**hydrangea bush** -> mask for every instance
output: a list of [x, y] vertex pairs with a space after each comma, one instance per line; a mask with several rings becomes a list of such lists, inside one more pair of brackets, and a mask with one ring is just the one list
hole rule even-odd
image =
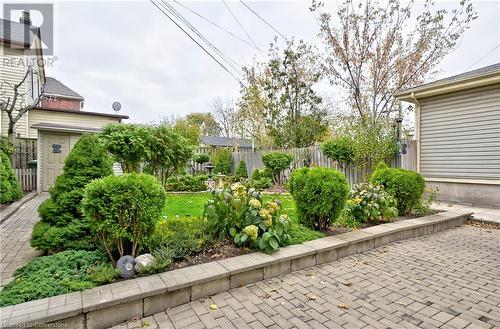
[[364, 222], [372, 222], [376, 223], [381, 222], [389, 222], [394, 220], [398, 217], [397, 203], [396, 199], [384, 190], [383, 186], [375, 186], [369, 183], [360, 183], [362, 184], [357, 184], [352, 187], [348, 201], [347, 200], [345, 211], [348, 216], [353, 216], [357, 221]]
[[213, 233], [221, 239], [229, 237], [238, 245], [249, 245], [269, 253], [276, 251], [281, 246], [285, 246], [289, 244], [291, 238], [289, 233], [291, 226], [291, 221], [287, 216], [281, 214], [281, 202], [277, 199], [264, 203], [261, 193], [252, 188], [248, 189], [243, 185], [239, 183], [235, 183], [228, 189], [218, 189], [213, 194], [213, 198], [206, 203], [204, 214]]

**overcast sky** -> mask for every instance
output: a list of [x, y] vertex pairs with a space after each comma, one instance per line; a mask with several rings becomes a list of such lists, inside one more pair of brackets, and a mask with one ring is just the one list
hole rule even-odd
[[[56, 2], [54, 6], [55, 33], [54, 54], [58, 57], [53, 67], [47, 68], [47, 75], [56, 77], [85, 97], [85, 111], [112, 112], [111, 103], [118, 100], [122, 105], [121, 113], [129, 115], [132, 122], [152, 122], [166, 115], [183, 115], [190, 112], [208, 111], [215, 97], [236, 98], [239, 90], [238, 83], [224, 71], [156, 8], [149, 2], [100, 1], [96, 2]], [[474, 1], [474, 5], [479, 17], [463, 37], [457, 50], [444, 59], [439, 68], [439, 77], [461, 73], [483, 57], [500, 43], [500, 1]], [[318, 25], [309, 9], [310, 1], [258, 1], [247, 3], [284, 35], [317, 44]], [[224, 53], [240, 64], [247, 64], [256, 56], [264, 56], [258, 50], [236, 39], [172, 2], [170, 2], [201, 32]], [[276, 33], [239, 2], [227, 1], [228, 5], [260, 49], [266, 49]], [[201, 2], [184, 2], [185, 5], [241, 37], [247, 39], [244, 33], [221, 1]], [[500, 62], [500, 45], [499, 47], [470, 69]], [[450, 9], [455, 2], [437, 2], [439, 6]], [[328, 2], [328, 8], [335, 10], [337, 2]]]

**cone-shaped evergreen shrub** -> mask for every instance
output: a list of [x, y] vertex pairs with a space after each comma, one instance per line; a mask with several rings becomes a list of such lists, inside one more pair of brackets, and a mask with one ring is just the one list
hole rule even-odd
[[112, 174], [112, 160], [102, 145], [97, 135], [85, 134], [78, 141], [66, 159], [62, 173], [56, 180], [50, 191], [50, 198], [39, 206], [39, 213], [42, 220], [36, 224], [33, 230], [31, 244], [35, 247], [46, 252], [52, 252], [70, 249], [94, 249], [95, 245], [89, 232], [89, 227], [81, 211], [81, 204], [84, 188], [89, 182], [95, 179], [107, 176]]
[[15, 175], [11, 164], [11, 160], [13, 153], [13, 148], [11, 143], [6, 137], [1, 137], [0, 140], [0, 203], [4, 204], [12, 202], [20, 199], [23, 195], [21, 187]]
[[248, 178], [248, 175], [246, 163], [242, 160], [241, 160], [237, 168], [236, 173], [236, 178], [239, 179], [244, 178]]

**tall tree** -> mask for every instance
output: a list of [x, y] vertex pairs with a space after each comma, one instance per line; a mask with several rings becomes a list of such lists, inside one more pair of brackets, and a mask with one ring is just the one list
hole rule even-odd
[[[269, 59], [265, 62], [256, 63], [251, 67], [244, 68], [246, 84], [241, 91], [241, 101], [240, 106], [243, 111], [247, 110], [254, 115], [262, 116], [260, 123], [264, 121], [266, 134], [272, 137], [274, 144], [279, 147], [302, 147], [312, 145], [323, 137], [328, 125], [326, 120], [327, 114], [326, 110], [322, 104], [322, 99], [314, 89], [321, 77], [321, 73], [317, 56], [311, 46], [302, 41], [297, 42], [291, 41], [282, 49], [276, 43], [272, 44], [269, 53]], [[251, 117], [253, 122], [258, 121]]]
[[412, 17], [414, 1], [402, 6], [399, 0], [389, 0], [381, 4], [373, 0], [358, 2], [351, 0], [346, 0], [340, 5], [336, 17], [324, 12], [322, 4], [314, 1], [310, 10], [319, 13], [320, 35], [326, 47], [323, 69], [332, 84], [343, 87], [348, 93], [350, 104], [364, 124], [386, 118], [398, 108], [396, 101], [392, 96], [398, 90], [421, 84], [425, 78], [447, 54], [453, 50], [460, 37], [468, 28], [470, 24], [477, 16], [468, 0], [463, 0], [450, 12], [436, 8], [434, 0], [427, 0], [422, 4], [423, 8], [418, 10], [419, 14], [416, 18]]
[[219, 126], [221, 130], [221, 134], [226, 137], [231, 137], [240, 134], [240, 128], [238, 123], [236, 110], [234, 106], [228, 101], [223, 101], [220, 97], [216, 97], [213, 102], [212, 107], [212, 115]]
[[218, 123], [215, 119], [212, 113], [195, 112], [190, 114], [186, 115], [185, 119], [188, 124], [193, 125], [200, 127], [201, 134], [205, 135], [214, 136], [219, 136], [221, 133], [221, 128]]

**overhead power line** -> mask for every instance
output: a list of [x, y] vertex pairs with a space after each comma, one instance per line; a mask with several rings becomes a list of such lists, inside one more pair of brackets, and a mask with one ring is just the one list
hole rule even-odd
[[500, 47], [500, 44], [498, 44], [485, 55], [475, 62], [464, 71], [465, 72], [467, 71], [473, 67], [480, 62], [494, 51], [499, 47]]
[[152, 0], [151, 1], [151, 3], [171, 21], [185, 34], [208, 55], [220, 66], [238, 82], [242, 85], [242, 82], [227, 68], [204, 47], [191, 35], [176, 21], [167, 13], [166, 9], [161, 7], [156, 3]]
[[255, 11], [248, 5], [244, 2], [241, 0], [239, 1], [246, 7], [254, 14], [266, 24], [283, 38], [287, 41], [288, 41], [288, 38], [280, 32], [275, 28], [268, 22]]
[[263, 50], [261, 50], [250, 43], [246, 40], [242, 38], [228, 30], [214, 22], [188, 7], [180, 2], [176, 0], [174, 0], [174, 2], [185, 9], [204, 20], [209, 23], [213, 25], [237, 39], [251, 47], [261, 51]]
[[218, 54], [224, 62], [226, 62], [234, 71], [239, 76], [241, 73], [241, 65], [231, 58], [225, 54], [220, 50], [212, 43], [200, 32], [172, 6], [164, 0], [160, 0], [164, 8], [169, 11], [169, 13], [173, 15], [183, 23], [201, 39], [204, 43]]
[[252, 44], [258, 49], [260, 50], [256, 44], [250, 36], [249, 34], [237, 18], [231, 10], [227, 4], [225, 0], [223, 0], [223, 2], [225, 6], [231, 15], [239, 25], [240, 27], [243, 31]]

